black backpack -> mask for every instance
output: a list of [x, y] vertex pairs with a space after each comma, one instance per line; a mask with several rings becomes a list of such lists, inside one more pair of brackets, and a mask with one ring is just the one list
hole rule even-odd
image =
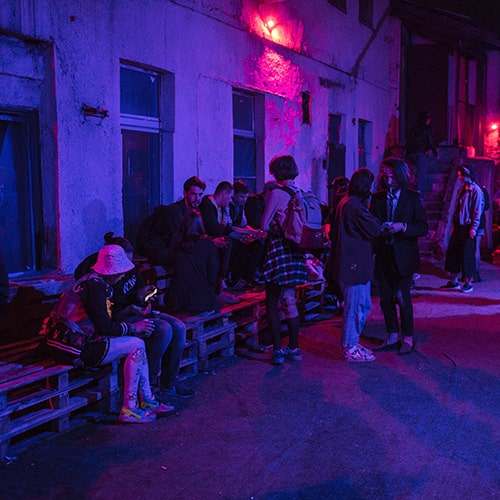
[[166, 205], [160, 205], [155, 208], [153, 213], [147, 216], [142, 222], [139, 227], [136, 238], [136, 250], [140, 255], [147, 256], [152, 252], [164, 246], [163, 237], [162, 235], [153, 235], [153, 229], [157, 219], [162, 212], [166, 209]]

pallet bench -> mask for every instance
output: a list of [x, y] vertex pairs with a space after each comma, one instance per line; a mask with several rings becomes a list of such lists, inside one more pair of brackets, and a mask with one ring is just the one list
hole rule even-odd
[[64, 365], [58, 365], [48, 358], [43, 358], [33, 361], [30, 355], [36, 349], [39, 339], [29, 340], [0, 348], [0, 394], [0, 459], [4, 459], [9, 451], [25, 449], [28, 445], [46, 435], [65, 431], [82, 422], [75, 417], [74, 412], [107, 398], [107, 409], [112, 412], [117, 412], [120, 398], [118, 375], [119, 360], [98, 369], [90, 370]]

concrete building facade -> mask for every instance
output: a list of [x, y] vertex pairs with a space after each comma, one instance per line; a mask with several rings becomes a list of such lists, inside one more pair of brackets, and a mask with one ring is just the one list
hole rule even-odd
[[[269, 177], [267, 166], [273, 155], [293, 154], [301, 170], [297, 183], [327, 201], [327, 185], [335, 175], [349, 175], [362, 165], [375, 171], [386, 150], [400, 142], [401, 20], [392, 14], [389, 0], [359, 1], [253, 0], [6, 0], [0, 4], [0, 193], [2, 244], [10, 276], [49, 270], [70, 274], [82, 258], [100, 248], [104, 232], [111, 231], [134, 239], [139, 222], [159, 203], [167, 204], [181, 197], [184, 179], [196, 174], [207, 183], [207, 193], [212, 193], [219, 181], [243, 178], [258, 192]], [[499, 102], [492, 103], [489, 116], [498, 116]]]

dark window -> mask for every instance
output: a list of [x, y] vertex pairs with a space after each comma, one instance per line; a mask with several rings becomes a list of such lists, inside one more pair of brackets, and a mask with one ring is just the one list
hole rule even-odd
[[120, 69], [120, 112], [123, 114], [128, 114], [144, 116], [159, 117], [159, 76], [157, 73], [130, 68], [122, 66]]
[[233, 92], [233, 99], [234, 157], [234, 180], [243, 180], [249, 185], [251, 192], [256, 192], [257, 186], [256, 163], [256, 139], [254, 126], [255, 122], [254, 96], [250, 94], [246, 94], [238, 92]]
[[134, 242], [140, 222], [159, 204], [159, 149], [159, 134], [128, 130], [122, 130], [123, 160], [123, 209], [125, 236]]
[[302, 120], [303, 124], [311, 124], [311, 108], [310, 110], [311, 102], [311, 96], [309, 92], [302, 92]]
[[160, 203], [160, 121], [159, 90], [161, 82], [161, 77], [159, 73], [128, 66], [122, 66], [120, 70], [120, 105], [121, 113], [123, 173], [122, 182], [122, 195], [124, 226], [124, 236], [134, 243], [138, 228], [143, 219]]
[[371, 153], [371, 141], [372, 125], [370, 122], [360, 119], [358, 121], [358, 167], [367, 167], [367, 155]]
[[359, 0], [359, 22], [367, 26], [372, 27], [373, 19], [373, 0]]
[[0, 234], [1, 248], [7, 269], [9, 274], [24, 273], [41, 269], [41, 259], [43, 236], [41, 183], [40, 166], [38, 151], [38, 120], [35, 114], [0, 113]]

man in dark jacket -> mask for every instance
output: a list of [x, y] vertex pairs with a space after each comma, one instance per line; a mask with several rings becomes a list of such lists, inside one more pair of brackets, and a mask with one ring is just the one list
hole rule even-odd
[[[413, 309], [410, 293], [413, 277], [420, 264], [418, 238], [427, 235], [428, 227], [420, 193], [409, 189], [409, 171], [405, 162], [398, 158], [385, 158], [380, 166], [382, 189], [373, 195], [370, 210], [383, 223], [384, 230], [375, 247], [376, 253], [375, 270], [380, 289], [380, 304], [383, 312], [388, 337], [378, 351], [397, 350], [402, 355], [411, 353], [413, 346]], [[396, 306], [399, 306], [402, 340], [399, 344], [399, 327]]]
[[180, 226], [183, 217], [188, 210], [198, 209], [206, 186], [205, 182], [195, 175], [186, 180], [183, 186], [183, 199], [165, 206], [161, 205], [156, 208], [153, 214], [146, 219], [143, 224], [149, 227], [140, 228], [136, 246], [138, 251], [147, 257], [152, 264], [165, 266], [168, 265], [168, 251], [172, 237]]
[[371, 308], [370, 285], [373, 278], [373, 258], [372, 241], [380, 235], [381, 229], [380, 222], [368, 211], [368, 202], [374, 177], [373, 173], [365, 168], [360, 168], [354, 172], [350, 182], [347, 195], [339, 203], [334, 222], [335, 258], [333, 268], [333, 277], [341, 285], [344, 297], [342, 342], [346, 361], [359, 362], [373, 361], [375, 357], [372, 351], [359, 344], [359, 339]]

